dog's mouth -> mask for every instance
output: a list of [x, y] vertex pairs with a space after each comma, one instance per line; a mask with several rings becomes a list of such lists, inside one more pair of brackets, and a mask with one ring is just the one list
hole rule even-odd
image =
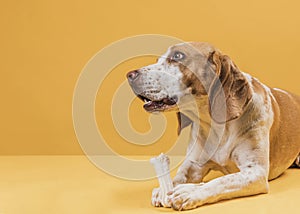
[[176, 96], [172, 97], [167, 97], [160, 100], [152, 100], [144, 96], [140, 95], [137, 96], [145, 103], [143, 107], [144, 107], [145, 110], [149, 112], [162, 111], [167, 110], [175, 106], [176, 106], [178, 99]]

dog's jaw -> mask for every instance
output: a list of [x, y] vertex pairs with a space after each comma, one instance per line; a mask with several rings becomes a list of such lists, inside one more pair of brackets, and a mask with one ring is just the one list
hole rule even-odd
[[141, 95], [138, 95], [139, 98], [145, 103], [143, 107], [148, 112], [166, 111], [171, 110], [177, 107], [177, 103], [178, 99], [177, 96], [171, 97], [166, 97], [160, 100], [152, 100], [148, 98]]

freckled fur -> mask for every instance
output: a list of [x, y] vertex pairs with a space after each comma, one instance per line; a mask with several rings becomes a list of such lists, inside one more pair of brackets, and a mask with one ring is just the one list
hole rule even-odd
[[[268, 180], [275, 179], [285, 171], [295, 160], [298, 156], [300, 151], [300, 98], [284, 90], [269, 88], [250, 75], [239, 70], [232, 60], [210, 44], [193, 42], [179, 44], [169, 48], [167, 52], [159, 59], [157, 63], [140, 69], [141, 75], [136, 87], [151, 97], [158, 98], [176, 95], [179, 99], [178, 108], [170, 109], [176, 111], [180, 110], [180, 123], [186, 125], [179, 127], [179, 131], [187, 125], [191, 124], [191, 136], [185, 159], [173, 181], [175, 186], [168, 199], [173, 209], [180, 210], [192, 209], [205, 204], [212, 203], [222, 200], [251, 195], [267, 193], [269, 189]], [[205, 183], [201, 183], [206, 174], [212, 169], [221, 171], [225, 175]], [[176, 50], [182, 52], [187, 56], [182, 62], [173, 62], [169, 59]], [[156, 188], [152, 200], [153, 206], [160, 206], [159, 192]], [[226, 108], [225, 116], [219, 113], [225, 104]]]

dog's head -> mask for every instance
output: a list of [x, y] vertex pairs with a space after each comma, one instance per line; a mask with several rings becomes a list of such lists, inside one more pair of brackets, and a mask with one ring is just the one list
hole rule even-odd
[[[215, 121], [220, 123], [235, 119], [242, 114], [243, 109], [249, 100], [249, 87], [245, 78], [228, 56], [223, 55], [218, 49], [207, 43], [201, 43], [192, 42], [188, 43], [183, 43], [175, 45], [169, 48], [166, 53], [157, 60], [157, 63], [132, 71], [127, 74], [128, 81], [136, 95], [145, 102], [144, 109], [149, 112], [162, 111], [168, 111], [172, 110], [179, 111], [178, 105], [183, 105], [184, 97], [193, 95], [196, 99], [206, 97], [209, 101], [209, 111], [211, 116]], [[227, 108], [225, 114], [220, 113], [221, 109], [224, 109], [224, 104]]]

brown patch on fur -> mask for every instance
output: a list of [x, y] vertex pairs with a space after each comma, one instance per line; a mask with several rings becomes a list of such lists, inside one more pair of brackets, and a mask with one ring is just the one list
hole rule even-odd
[[300, 151], [300, 136], [299, 132], [300, 116], [300, 97], [288, 92], [285, 93], [277, 90], [271, 89], [271, 93], [273, 94], [272, 102], [272, 106], [274, 114], [274, 121], [270, 131], [270, 167], [269, 180], [273, 179], [277, 177], [292, 164], [297, 157]]
[[[228, 121], [233, 120], [239, 117], [243, 114], [245, 108], [251, 99], [252, 96], [248, 82], [244, 76], [237, 67], [227, 55], [223, 55], [219, 52], [212, 52], [209, 58], [210, 62], [215, 65], [216, 71], [215, 69], [216, 76], [211, 86], [209, 91], [210, 105], [210, 112], [211, 116], [216, 122], [220, 123], [224, 123]], [[223, 113], [226, 107], [226, 115]]]
[[[176, 45], [171, 48], [169, 56], [167, 57], [167, 61], [169, 64], [173, 64], [178, 66], [183, 75], [182, 82], [189, 88], [191, 88], [191, 93], [196, 96], [207, 95], [207, 92], [201, 80], [205, 82], [205, 78], [203, 78], [199, 75], [206, 73], [198, 69], [203, 69], [203, 66], [207, 64], [207, 60], [209, 53], [216, 49], [208, 43], [185, 43]], [[176, 61], [170, 60], [175, 52], [182, 52], [186, 57], [182, 60]]]
[[197, 76], [185, 66], [181, 64], [180, 63], [179, 67], [183, 75], [182, 80], [182, 81], [187, 87], [192, 89], [191, 92], [194, 95], [199, 96], [203, 95], [207, 95], [207, 93], [203, 85]]

